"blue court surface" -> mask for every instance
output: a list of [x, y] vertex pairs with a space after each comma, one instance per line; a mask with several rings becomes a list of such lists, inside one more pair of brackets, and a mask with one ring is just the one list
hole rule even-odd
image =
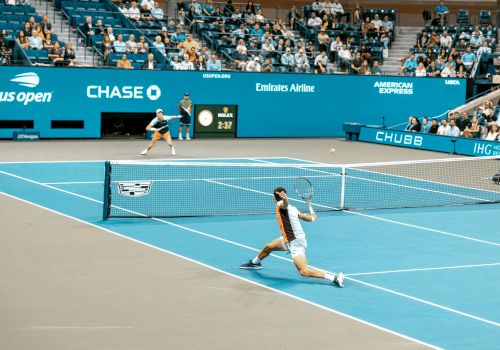
[[[322, 280], [303, 278], [297, 272], [288, 254], [275, 253], [263, 262], [264, 269], [256, 271], [239, 270], [239, 265], [255, 255], [265, 243], [280, 235], [274, 215], [220, 216], [164, 219], [154, 218], [114, 218], [102, 221], [104, 161], [78, 162], [0, 163], [0, 192], [100, 228], [106, 231], [173, 254], [222, 272], [306, 302], [435, 348], [460, 349], [500, 349], [500, 232], [498, 225], [499, 204], [404, 209], [320, 212], [317, 222], [303, 224], [308, 240], [307, 258], [312, 266], [331, 272], [343, 271], [347, 276], [345, 289], [340, 289]], [[214, 159], [202, 161], [249, 163], [312, 163], [295, 159], [277, 158]], [[175, 203], [175, 197], [183, 193], [171, 193], [165, 203]]]

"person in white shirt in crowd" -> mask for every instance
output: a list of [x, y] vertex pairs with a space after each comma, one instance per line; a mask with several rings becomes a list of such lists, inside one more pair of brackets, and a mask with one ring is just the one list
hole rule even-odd
[[127, 18], [129, 18], [129, 12], [128, 8], [125, 7], [125, 3], [121, 2], [123, 3], [120, 3], [119, 8], [118, 8], [121, 13]]
[[319, 74], [323, 74], [327, 73], [327, 68], [328, 58], [324, 49], [320, 54], [316, 56], [315, 61], [314, 59], [315, 72]]
[[317, 0], [313, 2], [311, 7], [312, 9], [316, 14], [320, 14], [325, 11], [325, 8], [324, 3]]
[[380, 19], [378, 14], [375, 14], [374, 18], [371, 22], [373, 25], [376, 31], [379, 31], [382, 26], [383, 25], [381, 20]]
[[286, 48], [285, 52], [281, 57], [281, 65], [287, 67], [289, 71], [292, 71], [295, 66], [295, 62], [294, 57], [291, 53], [291, 49], [290, 48]]
[[149, 53], [148, 56], [148, 58], [144, 63], [142, 67], [143, 69], [150, 70], [154, 70], [158, 68], [157, 65], [154, 60], [154, 55], [151, 53]]
[[418, 77], [426, 77], [427, 75], [426, 69], [425, 68], [423, 62], [419, 62], [416, 70], [415, 71], [415, 76]]
[[269, 38], [266, 38], [261, 48], [261, 55], [264, 57], [272, 56], [274, 54], [275, 50], [275, 46], [271, 43]]
[[389, 32], [392, 32], [394, 28], [393, 22], [389, 20], [389, 19], [388, 15], [385, 15], [382, 22], [382, 27], [386, 28]]
[[482, 32], [478, 31], [475, 31], [472, 36], [469, 42], [469, 44], [472, 48], [476, 49], [480, 47], [482, 44], [483, 43]]
[[242, 15], [239, 9], [240, 8], [236, 8], [234, 12], [231, 15], [231, 20], [234, 22], [236, 22], [242, 18]]
[[445, 66], [441, 71], [441, 77], [456, 77], [455, 65], [454, 62], [450, 62], [449, 64], [445, 65]]
[[349, 66], [351, 61], [352, 61], [353, 57], [350, 50], [348, 49], [346, 44], [344, 43], [341, 48], [338, 52], [338, 59], [339, 57], [338, 63], [340, 69], [344, 70]]
[[339, 51], [342, 49], [343, 44], [340, 36], [337, 36], [335, 40], [331, 42], [330, 47], [330, 57], [333, 63], [334, 62], [335, 62]]
[[137, 41], [136, 43], [134, 34], [130, 34], [129, 39], [126, 43], [126, 51], [132, 53], [136, 54], [137, 52]]
[[485, 140], [490, 141], [497, 141], [499, 136], [499, 127], [496, 123], [492, 123], [494, 124], [491, 124], [491, 128], [487, 135], [486, 136]]
[[163, 55], [166, 55], [166, 52], [164, 43], [163, 43], [160, 35], [155, 36], [155, 40], [152, 45], [152, 48], [159, 52]]
[[441, 122], [441, 124], [438, 129], [436, 133], [438, 135], [445, 135], [446, 129], [449, 129], [447, 120], [445, 119], [444, 118]]
[[123, 42], [123, 36], [122, 34], [118, 34], [116, 39], [113, 44], [114, 51], [117, 53], [125, 53], [126, 51], [126, 44], [127, 43]]
[[491, 48], [488, 46], [488, 42], [486, 41], [484, 41], [482, 45], [477, 51], [477, 56], [485, 54], [491, 54], [492, 52]]
[[312, 12], [310, 17], [307, 22], [307, 26], [311, 28], [318, 28], [322, 25], [322, 21], [320, 17], [317, 16], [315, 12]]
[[262, 15], [262, 10], [260, 9], [258, 9], [256, 14], [255, 17], [255, 21], [261, 23], [265, 23], [265, 18], [263, 14]]
[[302, 48], [301, 47], [295, 55], [294, 54], [295, 71], [298, 72], [306, 72], [310, 67], [308, 60]]
[[446, 136], [459, 137], [460, 135], [460, 130], [457, 125], [456, 127], [456, 123], [455, 119], [450, 119], [450, 120], [447, 127], [446, 127], [443, 135]]
[[259, 57], [255, 56], [254, 59], [249, 61], [247, 65], [245, 70], [248, 72], [260, 72], [261, 70], [260, 61]]
[[192, 62], [189, 61], [189, 55], [187, 54], [183, 54], [184, 60], [178, 64], [179, 70], [194, 70], [194, 66]]
[[37, 29], [34, 29], [32, 32], [32, 36], [31, 36], [28, 38], [30, 50], [42, 50], [43, 48], [43, 41], [39, 35]]
[[449, 35], [447, 30], [444, 30], [443, 33], [440, 38], [440, 42], [441, 48], [446, 48], [447, 52], [450, 48], [451, 49], [453, 42], [453, 38]]
[[163, 20], [164, 16], [164, 14], [163, 9], [160, 8], [158, 3], [156, 2], [155, 1], [153, 7], [151, 10], [151, 14], [154, 20], [160, 21]]
[[148, 11], [151, 11], [154, 6], [154, 2], [150, 0], [142, 0], [140, 4], [140, 6]]
[[6, 0], [5, 3], [5, 5], [14, 6], [16, 5], [16, 0]]
[[129, 18], [136, 21], [140, 20], [140, 10], [137, 6], [137, 5], [136, 1], [132, 1], [131, 4], [130, 8], [128, 10]]
[[109, 39], [111, 44], [113, 45], [115, 40], [115, 37], [113, 33], [113, 29], [112, 27], [108, 27], [107, 29], [106, 27], [106, 35], [107, 35]]

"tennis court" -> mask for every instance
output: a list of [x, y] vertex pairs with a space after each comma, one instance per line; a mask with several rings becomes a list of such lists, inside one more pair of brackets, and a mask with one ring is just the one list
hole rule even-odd
[[[500, 266], [500, 238], [497, 220], [500, 204], [492, 204], [457, 206], [321, 212], [316, 222], [303, 224], [309, 241], [308, 260], [312, 266], [331, 272], [343, 271], [347, 276], [345, 289], [337, 288], [325, 282], [300, 277], [287, 254], [274, 254], [264, 261], [264, 269], [257, 271], [240, 270], [238, 266], [255, 255], [265, 243], [279, 234], [273, 214], [163, 218], [112, 218], [103, 222], [103, 195], [104, 161], [78, 161], [48, 162], [7, 162], [0, 164], [0, 191], [7, 197], [43, 208], [102, 230], [102, 234], [114, 234], [147, 246], [146, 254], [170, 253], [237, 281], [264, 287], [268, 291], [293, 298], [303, 304], [345, 316], [368, 328], [374, 328], [395, 336], [383, 343], [386, 348], [417, 348], [421, 346], [460, 349], [497, 349], [500, 336], [500, 305], [498, 301]], [[252, 165], [294, 164], [315, 165], [313, 161], [282, 157], [246, 157], [227, 159], [203, 159], [204, 163], [234, 163]], [[370, 203], [385, 195], [392, 189], [384, 184], [376, 192], [373, 185], [357, 189], [368, 196]], [[190, 195], [183, 190], [178, 193], [169, 193], [164, 205], [174, 205], [176, 196]], [[251, 299], [230, 300], [244, 308], [252, 307]], [[339, 348], [357, 347], [354, 331], [352, 344], [340, 344]], [[370, 339], [364, 339], [365, 348], [370, 348]], [[220, 339], [220, 348], [231, 348]], [[258, 189], [263, 192], [269, 183], [265, 180], [265, 185]], [[414, 186], [414, 182], [404, 182], [403, 186]], [[459, 192], [460, 196], [470, 196], [469, 192]], [[197, 158], [179, 161], [198, 162]], [[238, 200], [237, 190], [230, 194]], [[354, 182], [348, 190], [356, 191]], [[187, 340], [185, 348], [193, 348]], [[439, 193], [425, 195], [441, 197]], [[257, 326], [255, 337], [260, 337]], [[358, 173], [358, 182], [364, 178]], [[268, 205], [273, 206], [271, 196]], [[181, 304], [190, 300], [179, 300]]]

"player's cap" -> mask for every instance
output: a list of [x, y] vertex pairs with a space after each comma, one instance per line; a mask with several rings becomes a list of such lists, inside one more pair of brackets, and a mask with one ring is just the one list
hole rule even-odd
[[167, 27], [163, 26], [162, 29], [162, 31], [167, 31]]
[[156, 110], [156, 113], [163, 113], [163, 110], [159, 108]]
[[259, 57], [254, 57], [254, 61], [259, 61], [260, 60]]
[[189, 96], [189, 94], [190, 93], [186, 92], [185, 91], [184, 96]]

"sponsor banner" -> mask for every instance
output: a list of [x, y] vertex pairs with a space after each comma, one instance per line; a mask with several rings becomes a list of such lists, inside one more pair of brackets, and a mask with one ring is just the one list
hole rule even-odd
[[477, 156], [489, 156], [500, 155], [500, 142], [465, 138], [460, 137], [456, 138], [446, 136], [430, 134], [399, 131], [366, 127], [362, 127], [359, 139], [361, 141], [397, 146], [411, 148], [449, 153], [455, 153], [460, 155]]
[[14, 132], [13, 135], [13, 140], [18, 141], [39, 141], [40, 139], [40, 133], [38, 132], [26, 132], [22, 131], [24, 132]]
[[489, 156], [500, 155], [500, 142], [465, 138], [458, 138], [456, 144], [456, 152], [457, 154], [473, 156]]
[[[153, 113], [158, 108], [162, 108], [166, 115], [176, 115], [178, 104], [185, 92], [189, 92], [194, 105], [204, 105], [237, 106], [238, 118], [230, 128], [228, 123], [222, 125], [236, 132], [236, 137], [331, 137], [343, 135], [342, 126], [344, 122], [355, 122], [366, 125], [381, 124], [384, 118], [386, 126], [400, 123], [402, 116], [416, 115], [420, 117], [437, 115], [464, 103], [466, 95], [466, 80], [459, 79], [371, 76], [259, 73], [234, 72], [158, 71], [80, 68], [76, 69], [45, 67], [5, 67], [0, 69], [0, 119], [32, 119], [42, 138], [99, 138], [101, 134], [101, 113]], [[84, 120], [84, 129], [58, 129], [51, 126], [51, 120]], [[0, 129], [0, 138], [11, 138], [14, 129]], [[177, 120], [172, 120], [171, 133], [174, 138], [178, 135]]]
[[452, 142], [452, 137], [438, 135], [391, 130], [365, 127], [362, 127], [361, 130], [359, 140], [362, 141], [390, 145], [411, 148], [444, 152], [453, 153], [454, 149], [454, 142]]

